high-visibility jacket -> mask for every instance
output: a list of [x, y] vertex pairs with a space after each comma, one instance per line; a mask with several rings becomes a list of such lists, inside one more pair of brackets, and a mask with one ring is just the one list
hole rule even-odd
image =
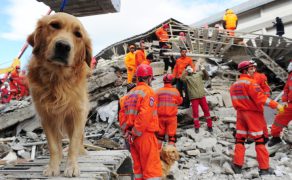
[[174, 65], [173, 76], [176, 78], [180, 78], [183, 72], [188, 65], [190, 65], [193, 69], [195, 72], [195, 64], [194, 66], [192, 58], [188, 57], [181, 57], [177, 59], [176, 62], [175, 67]]
[[129, 93], [127, 93], [123, 104], [124, 112], [122, 111], [121, 117], [125, 116], [124, 117], [126, 120], [126, 124], [124, 125], [124, 129], [131, 129], [134, 136], [140, 136], [145, 132], [157, 132], [159, 129], [159, 125], [157, 113], [157, 97], [151, 87], [147, 85], [147, 84], [143, 82], [139, 82], [136, 87], [132, 89]]
[[157, 29], [155, 33], [160, 42], [168, 42], [169, 39], [167, 31], [164, 30], [163, 27], [161, 27]]
[[249, 75], [245, 74], [241, 74], [239, 80], [236, 81], [230, 88], [230, 93], [233, 105], [236, 110], [247, 111], [254, 111], [263, 112], [263, 105], [265, 104], [270, 107], [274, 109], [277, 107], [278, 103], [272, 100], [265, 95], [260, 87]]
[[128, 68], [126, 69], [130, 68], [135, 69], [136, 68], [135, 53], [130, 52], [128, 53], [127, 53], [124, 60], [125, 64], [125, 66]]
[[265, 74], [257, 72], [255, 72], [253, 76], [253, 78], [256, 82], [262, 89], [264, 91], [264, 95], [265, 93], [269, 98], [270, 94], [270, 90], [271, 90], [267, 82], [267, 78]]
[[287, 81], [284, 87], [284, 94], [282, 96], [282, 102], [285, 102], [292, 103], [292, 73], [291, 71], [288, 77]]
[[140, 49], [136, 51], [135, 56], [135, 62], [137, 68], [143, 61], [146, 61], [146, 55], [144, 50]]
[[229, 9], [229, 11], [228, 9], [226, 13], [223, 18], [223, 19], [226, 23], [226, 29], [236, 29], [237, 21], [238, 19], [236, 13], [235, 15], [233, 11]]
[[126, 129], [125, 129], [127, 124], [126, 123], [125, 115], [124, 110], [125, 112], [124, 106], [124, 102], [126, 98], [126, 96], [124, 96], [120, 98], [119, 102], [119, 106], [118, 119], [119, 123], [123, 133], [125, 133]]
[[156, 92], [158, 99], [158, 106], [157, 104], [158, 110], [158, 116], [162, 116], [167, 117], [176, 116], [177, 114], [177, 106], [181, 104], [183, 99], [182, 98], [180, 95], [180, 94], [176, 88], [175, 88], [170, 84], [164, 84], [164, 87], [161, 88], [156, 91]]

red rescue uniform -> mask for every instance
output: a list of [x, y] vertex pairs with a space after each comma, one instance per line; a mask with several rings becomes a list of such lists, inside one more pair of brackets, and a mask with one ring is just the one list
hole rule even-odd
[[286, 83], [284, 87], [284, 93], [282, 97], [282, 102], [284, 102], [288, 103], [288, 105], [285, 109], [284, 113], [278, 114], [275, 119], [274, 123], [272, 125], [271, 131], [271, 135], [274, 137], [279, 137], [282, 130], [282, 129], [288, 125], [292, 118], [292, 72], [290, 72]]
[[175, 143], [176, 139], [175, 137], [176, 133], [177, 125], [177, 111], [178, 113], [177, 106], [181, 104], [183, 100], [179, 93], [177, 89], [173, 87], [170, 83], [166, 83], [163, 88], [158, 89], [156, 93], [158, 98], [158, 107], [159, 127], [160, 129], [158, 133], [158, 138], [163, 141], [165, 137], [166, 133], [168, 135], [169, 141], [171, 144]]
[[244, 142], [248, 137], [254, 139], [256, 143], [255, 149], [257, 154], [257, 159], [260, 169], [269, 169], [269, 154], [264, 144], [263, 130], [266, 125], [263, 114], [263, 109], [264, 103], [272, 108], [277, 108], [278, 103], [272, 100], [265, 95], [260, 87], [249, 75], [245, 74], [241, 74], [239, 80], [237, 81], [231, 86], [230, 91], [233, 106], [237, 110], [236, 133], [236, 142], [233, 163], [239, 166], [242, 166], [244, 162], [245, 149]]
[[155, 134], [159, 129], [159, 125], [157, 113], [157, 98], [154, 92], [150, 86], [143, 82], [139, 82], [136, 87], [126, 94], [125, 99], [120, 101], [121, 103], [121, 112], [120, 117], [122, 118], [119, 123], [124, 122], [121, 128], [126, 130], [124, 131], [131, 131], [135, 138], [130, 146], [130, 151], [133, 159], [134, 165], [134, 170], [135, 180], [149, 179], [154, 178], [161, 178], [162, 174], [162, 170], [159, 153], [157, 139]]

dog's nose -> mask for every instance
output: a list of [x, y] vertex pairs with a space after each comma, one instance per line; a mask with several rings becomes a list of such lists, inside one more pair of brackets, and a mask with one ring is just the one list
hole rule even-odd
[[71, 47], [69, 43], [65, 41], [57, 41], [55, 45], [56, 50], [58, 51], [65, 52], [63, 53], [68, 52], [71, 50]]

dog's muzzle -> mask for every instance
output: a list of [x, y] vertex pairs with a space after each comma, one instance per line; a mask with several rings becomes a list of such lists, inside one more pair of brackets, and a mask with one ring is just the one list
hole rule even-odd
[[65, 64], [67, 65], [68, 63], [68, 59], [71, 48], [71, 45], [66, 41], [60, 40], [55, 43], [54, 52], [54, 54], [51, 60], [55, 62]]

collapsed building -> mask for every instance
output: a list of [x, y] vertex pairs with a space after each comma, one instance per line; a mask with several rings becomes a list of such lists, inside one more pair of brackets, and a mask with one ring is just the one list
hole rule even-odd
[[[193, 28], [173, 19], [169, 19], [146, 32], [118, 42], [104, 49], [94, 57], [98, 60], [97, 68], [93, 70], [92, 75], [89, 79], [90, 111], [85, 131], [85, 146], [89, 151], [89, 156], [80, 158], [79, 162], [83, 164], [80, 178], [89, 179], [117, 179], [130, 178], [132, 172], [129, 152], [123, 148], [124, 143], [117, 119], [117, 113], [118, 99], [126, 93], [126, 76], [124, 62], [124, 56], [127, 52], [128, 44], [137, 43], [142, 39], [146, 41], [147, 52], [153, 52], [155, 61], [151, 63], [155, 77], [152, 86], [155, 90], [163, 86], [162, 76], [164, 72], [164, 65], [162, 58], [179, 55], [180, 47], [188, 48], [188, 55], [198, 62], [207, 65], [211, 80], [206, 82], [208, 102], [214, 122], [214, 130], [212, 134], [205, 130], [206, 124], [202, 125], [202, 131], [196, 135], [193, 129], [192, 109], [179, 110], [178, 117], [179, 124], [177, 133], [178, 139], [176, 145], [180, 153], [180, 158], [171, 170], [171, 174], [174, 179], [244, 179], [259, 178], [254, 143], [247, 145], [246, 161], [243, 174], [235, 175], [230, 165], [232, 159], [235, 139], [233, 133], [235, 129], [236, 115], [232, 105], [229, 90], [230, 84], [236, 80], [238, 75], [236, 70], [237, 64], [243, 59], [254, 59], [260, 68], [268, 77], [274, 91], [273, 97], [277, 96], [282, 88], [287, 77], [286, 65], [292, 54], [292, 39], [236, 32], [236, 37], [227, 36], [225, 31], [212, 28]], [[39, 121], [32, 106], [30, 97], [22, 101], [13, 101], [5, 106], [1, 106], [0, 133], [0, 179], [17, 178], [44, 178], [41, 174], [41, 168], [48, 160], [48, 153], [45, 136], [40, 126]], [[291, 145], [292, 130], [291, 125], [282, 133], [286, 142], [269, 149], [271, 156], [271, 165], [276, 171], [276, 175], [267, 176], [262, 179], [292, 179], [292, 173], [291, 158], [292, 160]], [[155, 36], [155, 30], [165, 23], [169, 23], [172, 48], [160, 54], [159, 44]], [[176, 38], [180, 32], [186, 32], [186, 43], [180, 42]], [[266, 115], [270, 126], [275, 112], [271, 110], [266, 111], [271, 114]], [[64, 138], [64, 154], [66, 154], [66, 147], [69, 141]], [[199, 119], [204, 123], [204, 118]], [[16, 166], [10, 166], [12, 162]]]

